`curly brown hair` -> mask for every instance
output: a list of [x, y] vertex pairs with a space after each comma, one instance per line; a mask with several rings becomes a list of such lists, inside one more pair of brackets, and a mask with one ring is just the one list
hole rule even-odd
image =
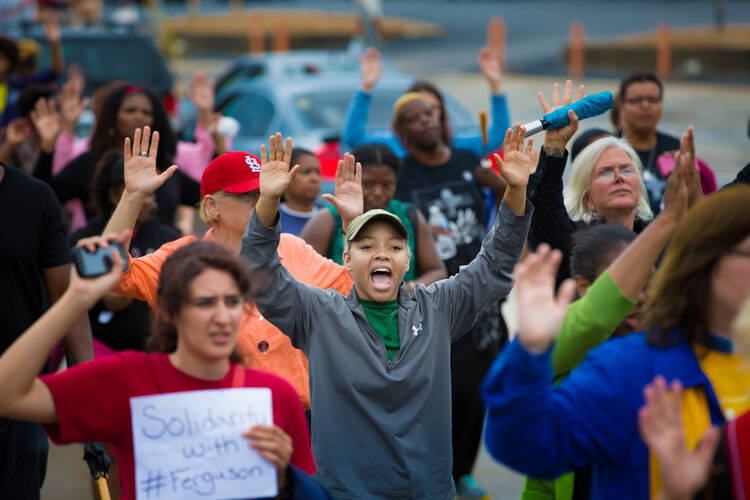
[[710, 339], [709, 320], [709, 311], [712, 271], [719, 258], [729, 252], [739, 243], [750, 235], [750, 186], [732, 186], [703, 199], [690, 209], [680, 222], [666, 249], [662, 263], [652, 278], [647, 294], [648, 298], [645, 306], [644, 321], [651, 343], [662, 346], [673, 344], [685, 337], [689, 343], [697, 343], [708, 347]]
[[[189, 299], [189, 284], [206, 269], [215, 269], [227, 272], [234, 278], [241, 293], [246, 300], [250, 301], [250, 281], [248, 271], [238, 258], [222, 247], [214, 243], [201, 241], [192, 243], [180, 248], [165, 261], [161, 269], [156, 296], [157, 311], [151, 333], [146, 342], [146, 350], [150, 352], [170, 353], [176, 351], [178, 340], [177, 330], [170, 318], [175, 317], [183, 306]], [[229, 359], [237, 364], [243, 360], [236, 348]]]

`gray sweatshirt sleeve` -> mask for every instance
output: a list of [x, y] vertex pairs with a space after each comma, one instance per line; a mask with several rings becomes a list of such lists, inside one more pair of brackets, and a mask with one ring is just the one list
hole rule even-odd
[[278, 246], [280, 238], [280, 226], [278, 222], [271, 228], [265, 227], [253, 213], [250, 219], [241, 244], [240, 255], [248, 267], [251, 277], [251, 291], [257, 308], [264, 317], [291, 339], [292, 345], [301, 349], [306, 350], [311, 321], [314, 317], [313, 311], [319, 311], [327, 297], [326, 291], [298, 282], [281, 263], [278, 254]]
[[475, 321], [477, 316], [486, 305], [499, 300], [508, 294], [512, 286], [512, 273], [521, 256], [527, 236], [533, 211], [533, 205], [527, 201], [524, 216], [519, 216], [512, 212], [503, 201], [499, 209], [493, 227], [484, 238], [480, 251], [471, 263], [464, 267], [454, 276], [434, 283], [424, 290], [431, 295], [436, 309], [446, 315], [445, 319], [450, 325], [451, 336], [454, 341], [467, 332]]

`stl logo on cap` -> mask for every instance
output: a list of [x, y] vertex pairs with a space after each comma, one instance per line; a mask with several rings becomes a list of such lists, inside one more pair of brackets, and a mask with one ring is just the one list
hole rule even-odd
[[261, 168], [261, 166], [257, 159], [249, 155], [248, 155], [246, 156], [245, 157], [245, 163], [250, 167], [251, 171], [255, 173], [259, 173]]

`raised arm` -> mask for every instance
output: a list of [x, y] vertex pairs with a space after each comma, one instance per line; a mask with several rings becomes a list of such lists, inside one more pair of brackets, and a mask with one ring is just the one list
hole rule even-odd
[[[564, 278], [569, 276], [568, 250], [570, 245], [570, 238], [576, 227], [570, 219], [564, 206], [562, 177], [567, 160], [566, 146], [578, 128], [578, 120], [574, 112], [570, 111], [570, 124], [563, 128], [547, 131], [535, 175], [541, 177], [540, 183], [530, 182], [535, 186], [534, 193], [530, 194], [535, 207], [535, 212], [529, 233], [529, 245], [533, 249], [542, 242], [547, 243], [553, 248], [560, 249], [563, 253], [563, 261], [559, 271], [558, 283]], [[561, 98], [559, 83], [554, 83], [551, 106], [541, 92], [537, 93], [544, 114], [573, 102], [572, 92], [573, 82], [568, 80]], [[582, 98], [585, 90], [583, 86], [579, 86], [575, 100]]]
[[300, 235], [303, 240], [310, 245], [323, 257], [328, 257], [328, 253], [332, 236], [335, 226], [332, 213], [327, 209], [323, 209], [318, 211], [305, 225]]
[[295, 347], [302, 348], [306, 347], [306, 335], [310, 330], [308, 323], [320, 315], [320, 295], [325, 294], [323, 290], [300, 283], [281, 264], [278, 253], [278, 247], [280, 239], [280, 228], [278, 222], [278, 209], [281, 197], [294, 177], [299, 166], [290, 167], [292, 144], [291, 138], [287, 138], [285, 146], [280, 132], [269, 138], [269, 147], [267, 152], [265, 145], [261, 146], [261, 169], [259, 183], [260, 195], [253, 214], [250, 218], [241, 246], [240, 255], [246, 262], [251, 275], [252, 290], [256, 305], [264, 317], [290, 338]]
[[43, 27], [46, 41], [48, 42], [50, 49], [50, 69], [58, 75], [62, 75], [65, 67], [64, 58], [61, 41], [61, 34], [59, 26], [54, 16], [50, 15], [44, 23]]
[[677, 166], [668, 179], [664, 198], [665, 208], [615, 260], [587, 291], [581, 299], [570, 305], [558, 334], [552, 357], [555, 376], [566, 373], [583, 360], [588, 351], [608, 339], [640, 299], [647, 282], [660, 255], [682, 217], [694, 201], [690, 194], [691, 183], [697, 183], [691, 175], [695, 169], [690, 167], [693, 154], [692, 128], [683, 134]]
[[[623, 419], [623, 415], [634, 414], [637, 408], [637, 398], [623, 397], [639, 384], [638, 375], [644, 372], [630, 365], [642, 363], [643, 353], [636, 353], [636, 338], [631, 336], [619, 338], [605, 345], [558, 386], [553, 385], [549, 348], [562, 321], [574, 292], [574, 281], [566, 280], [555, 297], [555, 275], [562, 255], [543, 244], [518, 265], [515, 271], [519, 328], [517, 338], [506, 347], [493, 364], [483, 384], [482, 392], [488, 411], [485, 439], [488, 449], [495, 458], [521, 472], [539, 477], [552, 478], [570, 470], [622, 456], [624, 446], [630, 445], [635, 433], [635, 419]], [[629, 348], [630, 357], [616, 356], [618, 351]]]
[[195, 131], [195, 142], [178, 142], [176, 155], [174, 161], [180, 167], [180, 171], [199, 183], [205, 168], [212, 159], [217, 144], [209, 130], [213, 125], [214, 117], [215, 82], [200, 71], [193, 76], [188, 94], [198, 114], [198, 120]]
[[[56, 346], [78, 318], [94, 305], [97, 300], [119, 280], [124, 263], [116, 251], [113, 255], [113, 267], [109, 273], [98, 278], [84, 280], [79, 277], [74, 270], [71, 274], [70, 284], [65, 292], [49, 310], [17, 339], [0, 357], [0, 376], [4, 382], [0, 386], [0, 415], [5, 417], [42, 423], [55, 423], [57, 419], [54, 402], [48, 387], [37, 378], [52, 350]], [[111, 237], [106, 241], [124, 240], [125, 234], [118, 237]]]
[[383, 66], [380, 51], [373, 47], [369, 47], [360, 57], [361, 87], [354, 97], [349, 107], [343, 128], [342, 137], [344, 142], [353, 148], [368, 142], [365, 128], [369, 114], [369, 107], [371, 103], [372, 91], [383, 72]]
[[509, 110], [506, 96], [502, 91], [503, 74], [498, 54], [493, 51], [489, 47], [485, 46], [480, 49], [478, 56], [478, 63], [481, 71], [490, 88], [491, 96], [491, 112], [492, 122], [488, 132], [488, 151], [493, 151], [502, 146], [505, 133], [511, 126]]
[[[143, 202], [145, 198], [158, 189], [177, 169], [176, 165], [170, 166], [166, 171], [159, 173], [156, 167], [156, 162], [159, 140], [159, 133], [155, 130], [152, 135], [148, 126], [143, 129], [136, 129], [132, 142], [132, 147], [130, 138], [125, 138], [124, 151], [124, 175], [125, 187], [121, 199], [102, 233], [114, 233], [118, 234], [125, 230], [132, 232]], [[130, 236], [124, 244], [128, 250], [130, 242]]]

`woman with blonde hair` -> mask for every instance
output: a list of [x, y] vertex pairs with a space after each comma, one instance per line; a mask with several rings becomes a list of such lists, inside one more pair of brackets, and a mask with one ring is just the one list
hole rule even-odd
[[[653, 217], [643, 179], [641, 162], [636, 152], [624, 140], [613, 137], [602, 137], [589, 144], [577, 155], [571, 166], [571, 178], [567, 186], [563, 187], [563, 176], [568, 156], [566, 146], [577, 130], [578, 123], [576, 115], [571, 111], [571, 121], [568, 126], [546, 132], [536, 171], [529, 180], [527, 196], [536, 205], [529, 234], [529, 242], [532, 249], [541, 243], [548, 243], [551, 247], [562, 251], [563, 259], [559, 269], [557, 283], [570, 276], [569, 252], [572, 234], [577, 230], [595, 223], [618, 223], [639, 234]], [[540, 92], [539, 98], [545, 113], [572, 102], [572, 82], [567, 80], [562, 100], [559, 94], [559, 85], [555, 84], [551, 106]], [[690, 173], [691, 200], [698, 196], [697, 174]], [[584, 88], [580, 85], [576, 98], [582, 98]], [[687, 129], [688, 141], [693, 142], [692, 129]]]

